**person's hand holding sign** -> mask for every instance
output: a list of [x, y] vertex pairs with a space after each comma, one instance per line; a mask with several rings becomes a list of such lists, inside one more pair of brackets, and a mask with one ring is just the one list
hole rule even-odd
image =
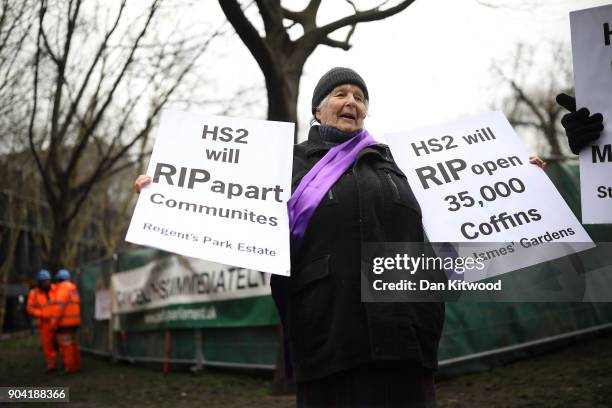
[[529, 163], [533, 164], [543, 169], [546, 167], [546, 162], [543, 161], [540, 157], [536, 156], [530, 156], [529, 159]]
[[142, 189], [151, 183], [152, 179], [150, 176], [140, 174], [137, 178], [134, 184], [135, 192], [140, 193]]
[[590, 143], [598, 139], [603, 129], [603, 115], [599, 113], [591, 115], [588, 109], [584, 107], [576, 110], [576, 102], [575, 98], [563, 93], [556, 96], [557, 103], [571, 112], [563, 116], [561, 123], [565, 130], [571, 151], [576, 154]]

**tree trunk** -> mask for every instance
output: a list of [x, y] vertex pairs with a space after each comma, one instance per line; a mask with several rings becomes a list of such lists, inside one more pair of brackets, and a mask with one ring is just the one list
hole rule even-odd
[[[303, 63], [291, 62], [286, 62], [276, 78], [271, 78], [271, 75], [266, 77], [266, 85], [268, 97], [268, 120], [291, 122], [295, 123], [294, 136], [294, 143], [297, 143], [297, 138], [299, 126], [297, 115], [297, 104], [299, 87], [301, 76]], [[284, 341], [282, 325], [279, 325], [277, 335], [278, 344], [276, 366], [271, 386], [271, 395], [291, 395], [296, 393], [296, 385], [294, 381], [287, 379], [285, 368], [286, 364], [285, 359]], [[285, 69], [290, 66], [298, 69]]]
[[294, 143], [297, 143], [298, 126], [297, 107], [298, 95], [303, 63], [300, 66], [299, 62], [288, 60], [282, 64], [283, 67], [274, 75], [270, 75], [266, 76], [266, 85], [268, 97], [268, 120], [291, 122], [295, 123]]
[[60, 214], [58, 217], [53, 219], [61, 221], [54, 222], [50, 236], [51, 243], [48, 254], [46, 266], [53, 276], [60, 268], [67, 267], [64, 259], [63, 259], [65, 251], [67, 248], [67, 242], [69, 239], [69, 233], [70, 221], [63, 219]]
[[284, 338], [282, 325], [279, 324], [277, 332], [277, 337], [278, 343], [277, 350], [276, 369], [275, 369], [270, 391], [271, 395], [279, 396], [282, 395], [291, 395], [296, 393], [296, 385], [294, 379], [287, 379], [287, 374], [285, 369], [286, 365], [285, 357], [286, 355], [284, 348]]
[[22, 231], [17, 227], [26, 220], [27, 211], [13, 195], [8, 195], [8, 215], [7, 220], [12, 221], [13, 227], [9, 226], [6, 228], [0, 228], [0, 248], [6, 256], [0, 258], [1, 261], [0, 266], [0, 333], [2, 332], [4, 325], [6, 301], [8, 278], [10, 271], [13, 269], [16, 249]]
[[2, 244], [2, 238], [6, 238], [6, 257], [2, 259], [2, 263], [0, 266], [0, 333], [2, 333], [4, 325], [4, 321], [6, 312], [6, 290], [8, 282], [8, 276], [13, 267], [14, 256], [20, 234], [18, 229], [9, 227], [4, 232], [6, 237], [0, 237], [0, 244]]
[[560, 146], [559, 141], [557, 137], [557, 132], [555, 128], [555, 122], [551, 122], [546, 130], [546, 137], [549, 143], [551, 149], [550, 156], [556, 159], [562, 157], [561, 147]]

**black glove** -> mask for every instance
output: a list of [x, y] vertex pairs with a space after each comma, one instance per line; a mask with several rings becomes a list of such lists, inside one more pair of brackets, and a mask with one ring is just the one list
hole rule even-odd
[[575, 98], [563, 93], [556, 96], [557, 103], [571, 112], [562, 117], [561, 123], [565, 130], [571, 151], [575, 154], [579, 154], [580, 150], [590, 143], [598, 139], [603, 129], [603, 117], [601, 113], [591, 115], [588, 109], [584, 107], [576, 111], [576, 103]]

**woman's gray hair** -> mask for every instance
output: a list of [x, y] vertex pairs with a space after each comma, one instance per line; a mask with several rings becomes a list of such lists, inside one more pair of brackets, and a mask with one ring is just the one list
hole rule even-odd
[[[316, 108], [315, 112], [319, 112], [328, 101], [331, 95], [331, 93], [330, 93], [322, 100]], [[309, 123], [311, 127], [318, 123], [320, 124], [321, 123], [317, 120], [315, 115], [313, 115], [310, 119]], [[365, 99], [364, 104], [365, 104], [366, 112], [366, 117], [369, 109], [369, 100]]]
[[[319, 104], [316, 108], [316, 112], [320, 111], [323, 107], [328, 101], [330, 97], [331, 94], [328, 94]], [[311, 127], [318, 123], [320, 124], [315, 115], [313, 113], [313, 115], [310, 120], [310, 125]]]

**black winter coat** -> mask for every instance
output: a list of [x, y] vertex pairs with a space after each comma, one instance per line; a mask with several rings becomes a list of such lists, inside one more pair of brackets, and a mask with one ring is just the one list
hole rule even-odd
[[[425, 369], [437, 368], [437, 351], [444, 318], [444, 305], [439, 303], [361, 303], [360, 274], [361, 242], [424, 242], [420, 208], [408, 184], [405, 176], [396, 165], [387, 146], [381, 144], [368, 147], [359, 154], [352, 167], [347, 170], [330, 190], [311, 218], [298, 251], [292, 253], [291, 277], [272, 276], [272, 295], [279, 309], [295, 375], [297, 382], [320, 378], [374, 360], [407, 360], [420, 363]], [[307, 141], [294, 146], [293, 190], [301, 179], [328, 150], [331, 146], [321, 141], [317, 127], [312, 127]]]

